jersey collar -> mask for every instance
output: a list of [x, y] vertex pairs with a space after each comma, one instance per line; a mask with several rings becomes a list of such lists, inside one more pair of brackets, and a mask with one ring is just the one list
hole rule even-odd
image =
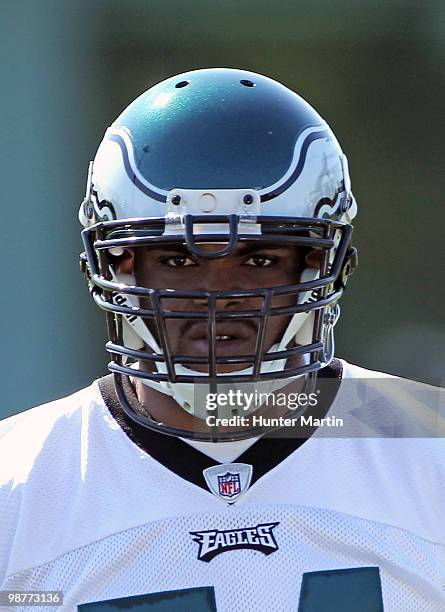
[[[150, 430], [132, 421], [124, 412], [118, 400], [114, 387], [113, 376], [109, 375], [101, 378], [98, 382], [103, 401], [111, 414], [132, 442], [165, 467], [184, 479], [204, 489], [208, 490], [202, 471], [220, 463], [178, 438]], [[253, 466], [252, 484], [278, 465], [312, 436], [316, 429], [315, 427], [307, 427], [307, 437], [291, 438], [263, 437], [259, 439], [236, 459], [237, 462], [249, 464]], [[335, 358], [329, 367], [324, 368], [319, 372], [318, 377], [334, 379], [334, 384], [329, 386], [329, 392], [324, 403], [318, 406], [312, 416], [322, 418], [327, 413], [339, 389], [342, 373], [342, 362]], [[131, 405], [137, 410], [142, 410], [133, 389], [127, 377], [123, 377], [126, 396]]]

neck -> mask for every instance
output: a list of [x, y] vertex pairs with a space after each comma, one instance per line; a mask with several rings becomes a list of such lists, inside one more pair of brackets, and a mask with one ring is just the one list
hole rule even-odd
[[[144, 383], [141, 379], [132, 378], [131, 382], [138, 400], [144, 413], [156, 421], [172, 427], [179, 428], [192, 433], [197, 431], [211, 434], [216, 431], [208, 424], [205, 419], [199, 418], [189, 413], [177, 403], [173, 397], [164, 393], [160, 392]], [[234, 406], [233, 414], [242, 419], [243, 425], [247, 428], [251, 427], [252, 417], [260, 415], [264, 417], [279, 417], [288, 414], [292, 398], [303, 391], [305, 384], [305, 377], [300, 377], [281, 389], [266, 393], [257, 392], [253, 384], [245, 385], [246, 389], [238, 394], [238, 400], [248, 397], [246, 406], [253, 406], [258, 405], [258, 409], [243, 413], [243, 404]], [[219, 432], [234, 432], [239, 431], [239, 422], [230, 426], [218, 425]], [[207, 413], [213, 417], [220, 416], [217, 410]], [[228, 410], [226, 406], [224, 416], [229, 419], [232, 414], [228, 415]], [[205, 401], [204, 394], [201, 401]], [[252, 403], [254, 400], [257, 404]]]

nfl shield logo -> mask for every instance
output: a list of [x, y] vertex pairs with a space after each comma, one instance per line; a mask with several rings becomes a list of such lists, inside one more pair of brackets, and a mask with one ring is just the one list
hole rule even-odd
[[241, 490], [240, 477], [239, 473], [233, 473], [227, 472], [226, 474], [218, 476], [218, 487], [220, 495], [226, 497], [231, 498], [239, 494]]
[[238, 501], [241, 496], [245, 494], [250, 485], [253, 470], [252, 465], [241, 463], [227, 463], [210, 467], [203, 470], [203, 475], [210, 491], [216, 496], [228, 504], [232, 504]]

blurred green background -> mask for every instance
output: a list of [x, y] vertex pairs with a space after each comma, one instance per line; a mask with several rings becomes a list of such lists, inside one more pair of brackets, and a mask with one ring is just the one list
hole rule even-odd
[[77, 210], [84, 193], [88, 165], [107, 126], [132, 99], [156, 82], [181, 71], [208, 66], [242, 67], [274, 77], [304, 96], [327, 119], [348, 155], [354, 191], [359, 205], [355, 236], [361, 266], [350, 282], [337, 331], [337, 354], [359, 365], [437, 383], [444, 373], [444, 228], [443, 203], [445, 64], [445, 2], [436, 0], [413, 1], [321, 0], [87, 0], [4, 0], [0, 3], [2, 156], [2, 243], [1, 322], [2, 328], [0, 416], [5, 416], [74, 391], [106, 372], [105, 319], [91, 301], [78, 268], [78, 254], [81, 248]]

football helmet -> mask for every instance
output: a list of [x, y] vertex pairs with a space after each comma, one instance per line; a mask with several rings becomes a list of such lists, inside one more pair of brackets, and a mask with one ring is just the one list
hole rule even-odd
[[[339, 315], [338, 302], [356, 262], [356, 251], [351, 246], [352, 225], [357, 209], [351, 188], [347, 161], [330, 127], [304, 99], [273, 79], [245, 70], [220, 68], [197, 70], [174, 76], [148, 89], [127, 107], [106, 132], [88, 172], [87, 190], [79, 212], [85, 250], [80, 259], [94, 300], [107, 314], [109, 337], [107, 348], [112, 357], [109, 368], [114, 374], [117, 395], [127, 415], [140, 424], [163, 433], [204, 440], [235, 440], [261, 433], [257, 427], [237, 432], [192, 432], [164, 424], [135, 410], [126, 399], [122, 377], [133, 377], [172, 397], [185, 411], [203, 421], [209, 413], [196, 389], [254, 388], [263, 392], [276, 391], [302, 375], [313, 381], [317, 371], [331, 363], [334, 353], [334, 327]], [[179, 244], [195, 258], [224, 258], [243, 242], [283, 243], [318, 251], [318, 266], [304, 268], [291, 285], [228, 290], [140, 286], [134, 275], [121, 273], [118, 262], [128, 249]], [[257, 320], [256, 348], [250, 355], [220, 355], [215, 347], [220, 322], [247, 320]], [[172, 353], [167, 322], [176, 319], [202, 321], [206, 329], [207, 350], [205, 355]], [[285, 331], [270, 348], [264, 340], [270, 317], [287, 315]], [[219, 303], [229, 297], [262, 304], [254, 308], [218, 308]], [[185, 311], [173, 305], [184, 299], [199, 300], [200, 308]], [[276, 307], [275, 297], [292, 296], [291, 306]], [[229, 416], [230, 410], [218, 406], [217, 415]], [[218, 248], [209, 250], [203, 246], [210, 243]]]

